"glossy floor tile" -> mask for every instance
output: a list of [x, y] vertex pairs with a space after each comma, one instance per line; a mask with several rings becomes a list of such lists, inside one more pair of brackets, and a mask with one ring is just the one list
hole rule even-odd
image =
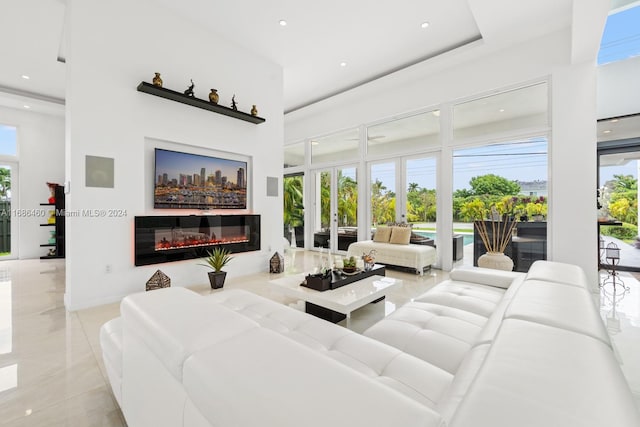
[[600, 301], [600, 311], [610, 336], [622, 369], [640, 408], [640, 280], [640, 275], [628, 272], [620, 272], [616, 279], [615, 287], [612, 278], [606, 271], [602, 269], [601, 274]]
[[[119, 304], [115, 303], [75, 312], [67, 312], [63, 305], [64, 285], [64, 260], [0, 261], [0, 426], [100, 426], [127, 426], [108, 384], [99, 346], [99, 329], [103, 323], [119, 315]], [[616, 286], [615, 296], [611, 283], [600, 288], [600, 306], [603, 320], [607, 326], [623, 370], [640, 405], [640, 290], [640, 281], [630, 273], [622, 273], [619, 277], [629, 289]], [[386, 275], [403, 280], [403, 285], [393, 289], [384, 301], [361, 308], [339, 324], [360, 333], [399, 307], [448, 277], [447, 273], [434, 269], [422, 276], [407, 272], [389, 269]], [[262, 273], [243, 277], [228, 277], [224, 288], [241, 288], [298, 308], [298, 302], [279, 294], [265, 284], [270, 280], [286, 275], [309, 271], [321, 264], [319, 253], [292, 249], [285, 254], [285, 273], [279, 274]], [[202, 284], [190, 288], [204, 295], [222, 291], [211, 289], [204, 273]]]

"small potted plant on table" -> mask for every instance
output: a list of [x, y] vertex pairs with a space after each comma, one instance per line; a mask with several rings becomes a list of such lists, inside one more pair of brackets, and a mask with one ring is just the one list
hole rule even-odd
[[226, 277], [226, 272], [222, 271], [222, 268], [230, 262], [233, 258], [228, 250], [217, 246], [213, 251], [208, 251], [208, 257], [205, 258], [206, 264], [199, 264], [210, 268], [213, 270], [208, 273], [210, 284], [212, 289], [222, 288]]

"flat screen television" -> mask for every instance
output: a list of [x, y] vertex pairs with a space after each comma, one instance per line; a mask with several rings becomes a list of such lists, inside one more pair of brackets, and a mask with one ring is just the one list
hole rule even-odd
[[155, 148], [154, 199], [154, 208], [181, 209], [246, 209], [247, 179], [247, 162], [183, 152]]

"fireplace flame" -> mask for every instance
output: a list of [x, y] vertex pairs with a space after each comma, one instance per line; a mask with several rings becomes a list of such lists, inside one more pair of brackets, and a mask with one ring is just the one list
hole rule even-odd
[[224, 237], [220, 239], [214, 238], [205, 238], [193, 236], [188, 236], [178, 240], [169, 240], [165, 238], [156, 243], [155, 250], [158, 251], [164, 251], [168, 250], [198, 247], [202, 247], [216, 245], [222, 245], [236, 243], [245, 243], [250, 241], [247, 236]]

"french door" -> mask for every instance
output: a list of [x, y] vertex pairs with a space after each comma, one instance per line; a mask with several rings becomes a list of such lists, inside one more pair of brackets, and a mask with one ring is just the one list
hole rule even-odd
[[314, 200], [313, 207], [313, 248], [318, 250], [327, 249], [331, 252], [346, 252], [350, 243], [357, 241], [358, 231], [358, 193], [357, 166], [353, 165], [343, 166], [319, 169], [312, 172]]
[[369, 168], [370, 207], [369, 214], [370, 227], [374, 229], [379, 225], [384, 225], [390, 222], [408, 222], [414, 224], [414, 229], [419, 230], [418, 234], [423, 233], [435, 239], [436, 231], [435, 227], [436, 215], [436, 156], [422, 156], [403, 157], [370, 163]]

